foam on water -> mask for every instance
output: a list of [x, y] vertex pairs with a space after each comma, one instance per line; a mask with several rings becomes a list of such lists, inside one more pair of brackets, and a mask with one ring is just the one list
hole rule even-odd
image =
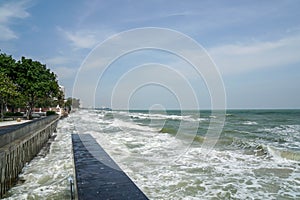
[[247, 125], [257, 125], [257, 122], [251, 121], [245, 121], [247, 122], [243, 122], [242, 124]]
[[283, 143], [277, 144], [278, 142], [274, 142], [277, 143], [274, 145], [282, 148], [286, 148], [295, 149], [300, 152], [300, 125], [280, 125], [282, 126], [278, 126], [271, 128], [267, 128], [259, 129], [259, 131], [268, 133], [269, 134], [273, 134], [275, 139], [286, 141]]
[[130, 113], [122, 112], [123, 115], [128, 116], [128, 114], [131, 118], [142, 119], [156, 119], [160, 120], [165, 119], [179, 120], [188, 121], [205, 121], [210, 120], [207, 118], [201, 118], [189, 115], [176, 115], [172, 114], [170, 115], [166, 114], [150, 113], [134, 113], [136, 112]]
[[148, 131], [152, 131], [155, 129], [149, 128], [151, 127], [141, 126], [135, 123], [131, 123], [133, 122], [131, 120], [125, 121], [117, 119], [114, 119], [111, 125], [109, 126], [118, 127], [123, 130], [125, 129], [126, 130], [139, 130]]

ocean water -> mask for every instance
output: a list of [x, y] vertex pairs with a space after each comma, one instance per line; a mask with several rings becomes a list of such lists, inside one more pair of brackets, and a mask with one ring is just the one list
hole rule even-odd
[[11, 199], [38, 199], [42, 197], [52, 199], [62, 199], [69, 198], [68, 183], [68, 177], [72, 175], [72, 161], [70, 133], [90, 133], [146, 195], [151, 199], [300, 199], [300, 110], [227, 110], [225, 123], [219, 138], [216, 138], [216, 144], [208, 148], [202, 144], [210, 137], [206, 134], [208, 129], [214, 130], [214, 125], [210, 126], [219, 116], [207, 111], [117, 111], [80, 110], [58, 124], [57, 137], [53, 143], [48, 154], [43, 158], [37, 158], [25, 168], [22, 176], [25, 182], [16, 186], [10, 191]]

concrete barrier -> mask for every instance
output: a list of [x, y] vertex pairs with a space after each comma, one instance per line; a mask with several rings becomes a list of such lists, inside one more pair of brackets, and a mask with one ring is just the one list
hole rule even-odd
[[26, 163], [32, 160], [36, 156], [43, 146], [48, 140], [56, 129], [57, 123], [59, 119], [59, 115], [54, 115], [48, 117], [42, 118], [26, 123], [18, 125], [11, 126], [0, 129], [0, 199], [4, 196], [8, 189], [9, 189], [16, 183], [19, 174]]

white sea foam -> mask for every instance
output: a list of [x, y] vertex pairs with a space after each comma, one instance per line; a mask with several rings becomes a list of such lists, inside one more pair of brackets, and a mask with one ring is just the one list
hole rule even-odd
[[144, 119], [155, 119], [159, 120], [167, 119], [176, 120], [193, 121], [205, 121], [209, 120], [208, 118], [204, 118], [194, 117], [190, 115], [170, 115], [166, 114], [150, 113], [130, 113], [122, 112], [121, 114], [129, 116], [133, 118]]
[[280, 125], [282, 126], [277, 126], [272, 128], [268, 128], [258, 129], [258, 131], [269, 133], [275, 135], [275, 138], [281, 139], [285, 141], [285, 143], [276, 144], [280, 147], [285, 148], [297, 148], [300, 152], [300, 125]]
[[254, 121], [245, 121], [247, 122], [243, 122], [242, 124], [247, 125], [257, 125], [258, 123]]
[[277, 126], [273, 128], [269, 128], [259, 129], [259, 131], [263, 131], [273, 133], [280, 135], [286, 135], [284, 136], [289, 135], [298, 136], [300, 139], [300, 125], [283, 125], [281, 126]]
[[123, 121], [123, 120], [118, 119], [114, 119], [111, 125], [110, 126], [118, 127], [123, 130], [132, 130], [149, 131], [155, 131], [155, 130], [149, 127], [143, 126], [141, 126], [135, 123], [130, 120]]

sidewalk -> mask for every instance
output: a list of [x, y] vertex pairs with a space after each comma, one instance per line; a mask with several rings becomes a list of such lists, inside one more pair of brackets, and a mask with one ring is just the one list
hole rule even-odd
[[23, 119], [19, 122], [17, 122], [17, 120], [10, 121], [6, 121], [0, 122], [0, 127], [2, 127], [14, 125], [25, 123], [30, 121], [32, 120], [23, 120]]

